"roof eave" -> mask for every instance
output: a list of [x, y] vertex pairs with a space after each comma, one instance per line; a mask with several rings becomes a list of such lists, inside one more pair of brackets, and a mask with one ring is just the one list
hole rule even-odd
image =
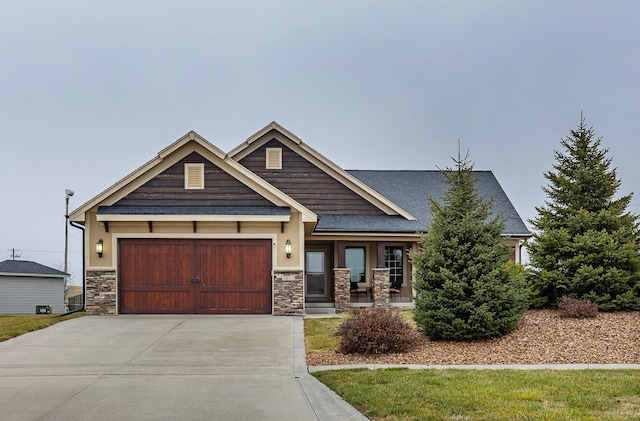
[[34, 277], [57, 278], [63, 278], [71, 275], [65, 273], [57, 274], [47, 274], [33, 273], [11, 272], [0, 272], [0, 276], [4, 276], [25, 277]]
[[114, 222], [123, 221], [142, 222], [147, 221], [164, 222], [188, 221], [205, 222], [226, 222], [230, 221], [237, 222], [290, 222], [290, 215], [203, 215], [199, 214], [181, 215], [153, 214], [107, 214], [96, 216], [98, 222]]

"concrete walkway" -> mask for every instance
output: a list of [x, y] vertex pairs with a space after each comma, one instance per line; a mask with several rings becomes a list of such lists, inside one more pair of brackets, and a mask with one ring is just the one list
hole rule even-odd
[[250, 316], [194, 316], [163, 315], [149, 316], [84, 317], [68, 321], [0, 343], [0, 412], [2, 420], [111, 420], [116, 419], [139, 420], [310, 420], [366, 420], [361, 414], [308, 374], [305, 362], [302, 318], [298, 317]]
[[428, 365], [406, 364], [356, 364], [352, 365], [342, 365], [308, 366], [308, 373], [331, 370], [360, 369], [369, 369], [371, 370], [393, 368], [403, 368], [419, 370], [434, 369], [442, 370], [447, 369], [472, 370], [505, 370], [509, 369], [514, 370], [585, 370], [589, 369], [593, 370], [598, 369], [633, 369], [640, 370], [640, 364], [539, 364], [535, 365], [517, 364], [474, 365]]

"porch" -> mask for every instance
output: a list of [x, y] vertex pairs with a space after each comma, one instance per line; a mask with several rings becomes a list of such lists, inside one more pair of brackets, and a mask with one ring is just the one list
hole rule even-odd
[[415, 243], [396, 242], [346, 241], [305, 243], [305, 306], [308, 313], [326, 312], [332, 309], [336, 312], [344, 312], [356, 307], [413, 307], [412, 299], [411, 276], [412, 270], [408, 255]]

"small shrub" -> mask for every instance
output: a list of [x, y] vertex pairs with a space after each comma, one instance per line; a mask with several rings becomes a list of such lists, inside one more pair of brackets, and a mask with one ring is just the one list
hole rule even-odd
[[344, 353], [376, 354], [402, 352], [408, 351], [416, 345], [420, 336], [418, 332], [409, 325], [397, 311], [370, 308], [353, 311], [350, 317], [343, 321], [337, 329], [336, 334], [340, 340], [338, 351]]
[[571, 318], [595, 318], [598, 314], [598, 306], [594, 303], [586, 299], [573, 298], [568, 296], [563, 296], [560, 300], [558, 306], [558, 310], [560, 317]]

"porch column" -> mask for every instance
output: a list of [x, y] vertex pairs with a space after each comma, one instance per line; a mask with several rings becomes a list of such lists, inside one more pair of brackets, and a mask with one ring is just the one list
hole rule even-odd
[[336, 313], [346, 312], [350, 311], [350, 268], [334, 268], [333, 272], [334, 276], [334, 304]]
[[338, 256], [337, 268], [345, 268], [346, 266], [346, 245], [345, 241], [339, 241], [337, 242], [338, 254], [337, 258]]
[[385, 267], [385, 254], [386, 250], [384, 242], [377, 242], [376, 266], [373, 270], [373, 280], [372, 284], [373, 306], [376, 308], [389, 308], [390, 294], [390, 269]]
[[373, 306], [376, 308], [389, 308], [390, 284], [390, 268], [373, 268]]
[[385, 254], [386, 250], [385, 247], [385, 243], [381, 242], [377, 242], [377, 254], [376, 267], [379, 268], [385, 268]]

